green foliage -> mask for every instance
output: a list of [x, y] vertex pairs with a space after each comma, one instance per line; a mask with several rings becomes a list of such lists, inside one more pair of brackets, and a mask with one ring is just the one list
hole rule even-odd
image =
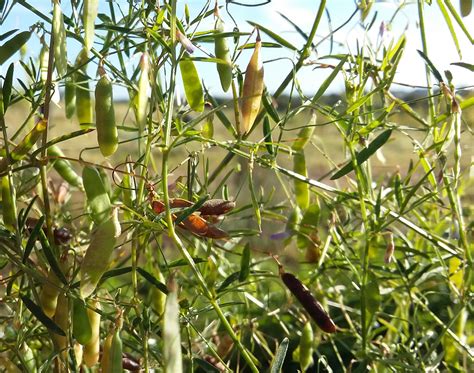
[[[426, 67], [426, 88], [415, 98], [398, 96], [395, 82], [401, 59], [409, 47], [404, 33], [387, 42], [372, 43], [369, 38], [355, 48], [332, 50], [342, 32], [338, 27], [324, 36], [321, 25], [328, 7], [324, 0], [307, 8], [314, 20], [308, 32], [287, 14], [281, 16], [302, 40], [301, 44], [267, 24], [249, 22], [257, 31], [245, 32], [246, 23], [229, 30], [236, 1], [225, 12], [209, 0], [196, 11], [184, 1], [184, 17], [178, 1], [144, 2], [53, 1], [48, 9], [20, 0], [0, 3], [0, 19], [4, 22], [17, 7], [37, 18], [36, 23], [0, 34], [0, 76], [1, 180], [0, 263], [2, 290], [0, 365], [11, 371], [119, 371], [123, 368], [162, 371], [284, 371], [473, 371], [474, 318], [473, 313], [472, 178], [465, 149], [472, 147], [472, 98], [456, 93], [451, 72], [440, 70], [427, 45], [432, 30], [425, 29], [425, 2], [418, 0], [417, 15], [422, 45], [417, 57]], [[473, 40], [462, 18], [472, 10], [470, 1], [461, 1], [461, 14], [450, 1], [428, 2], [439, 8], [460, 57], [462, 37]], [[377, 1], [358, 1], [353, 14], [367, 32], [381, 22], [376, 13]], [[328, 72], [310, 97], [300, 89], [300, 72], [316, 66]], [[282, 58], [272, 59], [269, 51], [285, 53], [293, 59], [281, 81], [267, 71]], [[412, 6], [403, 1], [383, 27], [388, 28]], [[216, 97], [210, 92], [207, 73], [221, 79]], [[328, 91], [343, 80], [345, 89], [332, 103]], [[23, 49], [41, 45], [41, 56], [26, 58]], [[52, 103], [58, 89], [65, 94], [60, 113]], [[119, 86], [125, 88], [127, 99], [121, 103], [112, 100]], [[470, 74], [473, 61], [453, 62]], [[231, 93], [230, 99], [220, 100], [221, 89]], [[215, 66], [204, 75], [203, 64]]]

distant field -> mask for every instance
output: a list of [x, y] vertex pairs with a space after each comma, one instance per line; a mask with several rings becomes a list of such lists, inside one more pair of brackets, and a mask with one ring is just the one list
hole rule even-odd
[[[389, 123], [398, 124], [411, 128], [403, 131], [394, 131], [391, 140], [383, 148], [384, 163], [377, 157], [373, 157], [371, 167], [377, 177], [389, 177], [399, 170], [403, 176], [406, 171], [411, 159], [415, 160], [419, 157], [413, 153], [414, 146], [412, 142], [415, 140], [421, 143], [425, 135], [415, 121], [403, 112], [399, 110], [389, 118]], [[309, 177], [331, 184], [329, 172], [337, 165], [331, 162], [343, 163], [347, 158], [342, 140], [334, 124], [323, 124], [328, 120], [320, 116], [317, 121], [318, 125], [314, 132], [312, 143], [305, 148]], [[474, 108], [472, 107], [463, 112], [463, 131], [471, 133], [463, 136], [463, 153], [462, 164], [465, 171], [469, 168], [474, 148], [472, 131], [474, 126]], [[49, 139], [80, 129], [76, 119], [66, 119], [62, 108], [52, 105], [51, 128]], [[85, 135], [62, 143], [61, 147], [67, 156], [78, 158], [80, 150], [86, 147], [95, 148], [97, 144], [95, 131]], [[295, 117], [287, 124], [282, 137], [282, 144], [290, 144], [296, 138], [298, 131], [292, 129], [305, 125], [309, 120], [310, 114], [308, 110]], [[22, 103], [9, 109], [6, 116], [10, 135], [25, 121], [29, 109]], [[135, 128], [133, 113], [128, 111], [128, 104], [124, 102], [118, 102], [115, 107], [117, 122], [126, 127]], [[269, 190], [275, 182], [273, 172], [256, 167], [255, 179], [265, 190]], [[220, 162], [227, 152], [223, 149], [214, 147], [205, 150], [204, 154], [212, 169]], [[131, 157], [136, 160], [136, 145], [132, 140], [129, 147], [121, 146], [122, 151], [115, 154], [109, 161], [113, 165], [123, 162], [128, 154], [123, 150], [129, 148]], [[199, 152], [201, 144], [192, 144], [187, 147], [188, 154], [181, 148], [174, 154], [173, 163], [176, 167], [192, 152]], [[217, 117], [214, 118], [214, 138], [221, 140], [233, 140]], [[83, 159], [102, 164], [105, 160], [97, 149], [92, 149], [82, 153]], [[232, 192], [237, 193], [245, 180], [236, 172], [228, 181], [233, 185]], [[291, 158], [282, 150], [277, 158], [278, 164], [292, 168]], [[137, 132], [125, 131], [120, 131], [121, 142], [137, 137]], [[172, 173], [175, 178], [186, 173], [186, 163], [184, 163]], [[418, 102], [413, 109], [424, 117], [424, 102]], [[262, 140], [263, 136], [262, 131], [256, 130], [250, 138], [255, 141]], [[159, 149], [155, 149], [153, 158], [158, 171], [160, 155]], [[233, 164], [240, 162], [244, 170], [247, 162], [234, 157]], [[229, 109], [225, 109], [226, 115], [232, 120], [233, 112]], [[278, 136], [279, 131], [275, 130], [274, 139]], [[205, 163], [201, 155], [201, 166]], [[263, 152], [265, 147], [261, 146]]]

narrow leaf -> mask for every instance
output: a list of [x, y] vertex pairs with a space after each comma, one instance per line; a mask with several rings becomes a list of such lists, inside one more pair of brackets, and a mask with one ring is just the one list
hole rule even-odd
[[417, 50], [417, 51], [422, 58], [424, 59], [428, 66], [431, 71], [435, 77], [438, 81], [439, 82], [443, 82], [443, 79], [441, 75], [434, 65], [425, 53], [424, 54], [421, 50]]
[[[387, 142], [391, 135], [392, 130], [387, 130], [378, 136], [374, 141], [370, 143], [368, 147], [364, 149], [356, 155], [356, 159], [357, 165], [361, 165], [363, 163], [380, 148]], [[354, 168], [352, 161], [350, 161], [331, 177], [331, 180], [335, 180], [340, 178], [353, 170]]]
[[1, 46], [0, 47], [0, 66], [5, 62], [19, 50], [29, 39], [32, 33], [28, 31], [24, 31], [16, 35]]
[[38, 220], [36, 224], [31, 232], [26, 245], [25, 248], [22, 260], [23, 263], [25, 263], [29, 256], [32, 250], [37, 239], [38, 239], [39, 231], [42, 230], [43, 225], [45, 218], [44, 216], [41, 216]]
[[292, 50], [296, 51], [299, 49], [295, 47], [295, 46], [285, 39], [280, 36], [269, 29], [255, 22], [250, 21], [246, 21], [253, 26], [258, 28], [261, 31], [266, 34], [278, 43]]
[[251, 260], [250, 251], [250, 247], [247, 243], [243, 250], [240, 263], [241, 267], [239, 275], [239, 281], [241, 282], [245, 281], [248, 277], [250, 272], [250, 258]]
[[40, 306], [39, 306], [26, 296], [21, 295], [20, 297], [25, 305], [32, 314], [47, 328], [56, 334], [60, 335], [65, 337], [66, 335], [64, 331], [50, 318], [44, 313]]
[[150, 273], [142, 268], [138, 267], [137, 268], [137, 272], [144, 277], [147, 281], [153, 285], [159, 290], [165, 294], [169, 293], [167, 286], [158, 280]]
[[58, 278], [63, 284], [67, 284], [68, 282], [63, 273], [54, 254], [53, 253], [47, 237], [42, 229], [38, 229], [38, 236], [43, 249], [44, 254], [52, 270]]
[[278, 348], [272, 361], [270, 369], [270, 373], [279, 373], [283, 370], [282, 369], [286, 356], [289, 344], [289, 339], [285, 337], [282, 341]]
[[12, 86], [14, 69], [14, 65], [15, 64], [11, 63], [7, 71], [3, 84], [3, 103], [4, 109], [2, 110], [6, 111], [8, 107], [10, 102]]

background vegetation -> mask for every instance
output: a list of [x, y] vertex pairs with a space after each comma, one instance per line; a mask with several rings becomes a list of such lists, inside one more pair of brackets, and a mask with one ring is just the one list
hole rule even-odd
[[[5, 22], [13, 7], [22, 7], [41, 19], [26, 32], [2, 29], [0, 59], [2, 66], [0, 121], [3, 137], [0, 165], [3, 221], [0, 232], [1, 297], [0, 320], [0, 371], [118, 371], [119, 367], [161, 371], [384, 371], [474, 371], [474, 322], [472, 296], [472, 133], [474, 97], [468, 86], [454, 88], [450, 71], [442, 72], [432, 63], [426, 41], [431, 31], [424, 26], [424, 8], [439, 6], [457, 47], [461, 38], [473, 39], [462, 17], [469, 13], [468, 1], [460, 1], [460, 10], [449, 1], [417, 1], [417, 7], [423, 50], [419, 54], [426, 64], [426, 87], [409, 96], [394, 89], [398, 65], [405, 50], [405, 35], [384, 45], [361, 45], [356, 51], [322, 56], [315, 62], [310, 60], [326, 1], [314, 5], [312, 30], [302, 30], [288, 20], [307, 42], [296, 46], [270, 30], [273, 25], [259, 25], [265, 71], [267, 65], [266, 50], [277, 46], [295, 51], [293, 66], [275, 91], [248, 93], [245, 82], [252, 67], [242, 49], [258, 50], [256, 29], [251, 33], [242, 32], [239, 25], [230, 33], [198, 26], [218, 16], [231, 26], [232, 20], [223, 1], [218, 11], [213, 1], [203, 2], [201, 11], [192, 15], [186, 4], [178, 11], [176, 1], [153, 2], [101, 3], [97, 19], [93, 13], [94, 1], [72, 2], [71, 14], [44, 13], [22, 0], [0, 2], [1, 19]], [[281, 280], [281, 270], [294, 274], [322, 305], [337, 326], [336, 333], [325, 333], [317, 326], [321, 319], [305, 310]], [[229, 68], [232, 73], [230, 96], [213, 97], [206, 88], [206, 77], [193, 70], [197, 61]], [[299, 89], [298, 71], [310, 62], [331, 72], [310, 97]], [[368, 31], [379, 22], [370, 0], [354, 5], [354, 15]], [[100, 75], [115, 87], [126, 88], [127, 101], [94, 96]], [[235, 202], [235, 208], [204, 216], [197, 211], [212, 198]], [[257, 102], [259, 109], [248, 130], [242, 126], [244, 101]], [[215, 56], [214, 45], [225, 39], [230, 47], [231, 65], [224, 55]], [[28, 57], [21, 51], [40, 40], [42, 48], [38, 59]], [[342, 76], [346, 89], [335, 97], [326, 92]], [[114, 122], [118, 129], [118, 149], [104, 157], [104, 144], [113, 149]], [[62, 40], [82, 45], [77, 59], [69, 46], [62, 51]], [[108, 103], [113, 106], [115, 121], [103, 122]], [[112, 140], [98, 139], [96, 128], [112, 132]], [[177, 197], [190, 201], [192, 206], [177, 206]], [[65, 100], [52, 104], [58, 91]], [[459, 65], [472, 71], [474, 65], [464, 62]], [[184, 60], [187, 73], [178, 74]], [[401, 3], [392, 18], [408, 4]]]

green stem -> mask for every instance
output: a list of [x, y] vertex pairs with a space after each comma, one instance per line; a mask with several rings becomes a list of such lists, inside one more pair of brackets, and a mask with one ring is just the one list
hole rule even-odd
[[168, 187], [169, 161], [169, 157], [171, 150], [171, 132], [174, 104], [174, 96], [176, 81], [177, 64], [176, 57], [176, 50], [175, 46], [176, 42], [176, 0], [172, 0], [171, 5], [171, 20], [170, 24], [171, 48], [172, 52], [171, 59], [171, 63], [170, 86], [168, 94], [164, 134], [164, 146], [162, 162], [162, 180], [161, 180], [163, 196], [163, 202], [165, 206], [165, 218], [168, 228], [168, 234], [175, 244], [191, 268], [203, 292], [205, 297], [209, 299], [222, 324], [246, 361], [253, 373], [259, 371], [249, 353], [239, 340], [233, 329], [216, 300], [214, 298], [212, 293], [207, 286], [205, 280], [196, 265], [192, 257], [177, 235], [174, 226], [173, 218], [171, 213], [169, 192]]
[[[431, 74], [428, 65], [425, 66], [427, 86], [428, 100], [428, 107], [429, 111], [430, 123], [432, 126], [435, 122], [435, 106], [432, 88], [431, 81]], [[423, 52], [428, 57], [428, 49], [425, 31], [424, 12], [424, 0], [418, 0], [418, 15], [420, 32]]]

